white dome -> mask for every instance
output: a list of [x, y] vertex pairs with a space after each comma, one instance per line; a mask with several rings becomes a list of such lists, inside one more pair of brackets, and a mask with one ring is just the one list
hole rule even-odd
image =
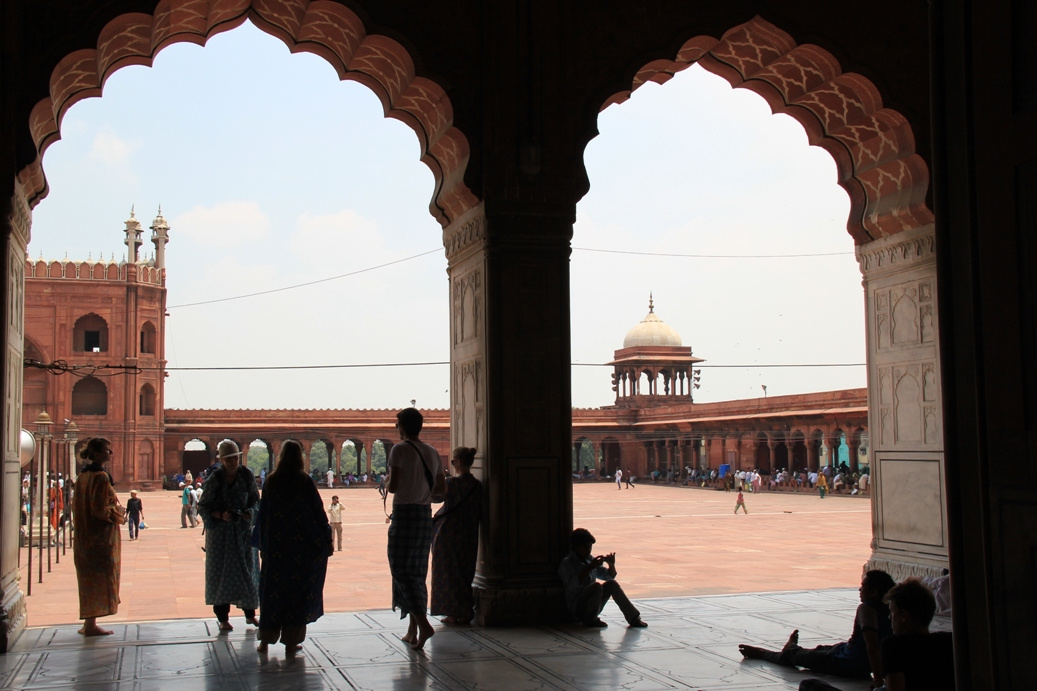
[[650, 298], [649, 312], [641, 322], [633, 327], [625, 336], [623, 346], [625, 348], [640, 346], [682, 346], [682, 340], [679, 334], [672, 328], [664, 323], [654, 312], [654, 305]]

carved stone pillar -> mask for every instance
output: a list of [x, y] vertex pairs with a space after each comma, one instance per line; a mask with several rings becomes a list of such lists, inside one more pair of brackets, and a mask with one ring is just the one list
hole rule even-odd
[[934, 230], [931, 224], [856, 248], [864, 280], [867, 324], [870, 451], [873, 512], [873, 553], [868, 566], [888, 571], [895, 579], [938, 574], [948, 564], [948, 541], [945, 488], [940, 366], [938, 346], [938, 321]]
[[26, 247], [30, 239], [31, 212], [20, 187], [16, 181], [10, 203], [11, 212], [6, 219], [2, 219], [3, 257], [7, 270], [4, 294], [3, 322], [5, 350], [4, 371], [4, 428], [3, 471], [0, 475], [0, 504], [4, 509], [4, 515], [0, 521], [0, 653], [7, 651], [8, 641], [13, 641], [26, 626], [26, 608], [25, 597], [19, 586], [18, 559], [20, 542], [18, 513], [20, 504], [20, 438], [23, 392], [24, 304], [24, 271]]
[[444, 229], [451, 300], [451, 444], [478, 448], [473, 472], [482, 480], [485, 497], [475, 588], [479, 624], [496, 626], [556, 621], [565, 611], [556, 569], [568, 550], [568, 537], [572, 527], [570, 354], [569, 317], [569, 260], [572, 217], [503, 203], [492, 213], [488, 204], [477, 207]]

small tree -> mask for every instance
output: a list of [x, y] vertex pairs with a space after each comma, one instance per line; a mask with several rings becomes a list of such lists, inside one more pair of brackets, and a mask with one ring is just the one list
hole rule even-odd
[[341, 450], [341, 471], [343, 474], [352, 473], [357, 473], [357, 465], [358, 461], [357, 457], [356, 446], [351, 443], [346, 443]]
[[253, 446], [249, 446], [247, 450], [247, 467], [258, 477], [263, 470], [269, 468], [269, 453], [266, 445], [257, 445]]
[[322, 442], [317, 442], [311, 447], [310, 456], [310, 465], [311, 471], [326, 473], [329, 467], [329, 460], [326, 444]]
[[371, 469], [372, 473], [386, 473], [387, 461], [385, 450], [385, 445], [381, 442], [376, 442], [372, 445], [371, 464]]

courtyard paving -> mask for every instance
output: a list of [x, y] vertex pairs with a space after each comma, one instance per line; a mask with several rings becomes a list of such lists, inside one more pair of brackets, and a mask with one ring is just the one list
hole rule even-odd
[[[820, 499], [816, 493], [745, 493], [748, 515], [733, 513], [736, 493], [668, 485], [639, 484], [619, 491], [612, 482], [574, 484], [574, 527], [585, 527], [597, 537], [596, 551], [616, 552], [619, 578], [631, 598], [651, 598], [855, 587], [870, 553], [871, 520], [870, 499], [840, 495]], [[212, 609], [204, 604], [204, 537], [200, 528], [180, 528], [180, 498], [176, 491], [141, 493], [148, 528], [137, 541], [123, 540], [120, 613], [105, 619], [107, 623], [209, 617]], [[325, 591], [325, 609], [329, 612], [355, 612], [390, 608], [391, 591], [385, 549], [387, 528], [380, 495], [372, 486], [319, 491], [327, 506], [334, 492], [344, 505], [344, 549], [331, 557]], [[71, 548], [62, 555], [51, 552], [49, 573], [44, 549], [43, 583], [39, 582], [39, 554], [34, 550], [32, 575], [28, 573], [28, 550], [21, 549], [22, 590], [32, 578], [32, 594], [27, 598], [30, 627], [78, 622], [78, 594]]]
[[[204, 555], [200, 530], [179, 528], [179, 497], [170, 491], [142, 495], [149, 527], [138, 542], [123, 542], [122, 603], [118, 615], [101, 620], [115, 635], [87, 640], [78, 635], [75, 575], [70, 549], [39, 583], [37, 567], [29, 576], [23, 549], [23, 579], [34, 578], [28, 602], [30, 626], [0, 660], [0, 688], [24, 689], [261, 691], [266, 689], [533, 690], [795, 689], [808, 674], [758, 661], [742, 661], [736, 646], [743, 641], [779, 648], [792, 628], [799, 628], [804, 646], [847, 638], [857, 600], [856, 588], [870, 541], [870, 502], [865, 498], [838, 496], [820, 500], [815, 493], [745, 495], [750, 515], [733, 515], [734, 493], [646, 484], [627, 491], [605, 482], [574, 486], [574, 523], [593, 531], [602, 551], [617, 551], [619, 577], [649, 623], [648, 629], [627, 629], [613, 602], [602, 612], [609, 628], [556, 627], [486, 628], [439, 627], [422, 652], [412, 651], [398, 639], [404, 628], [389, 608], [389, 580], [384, 551], [386, 525], [378, 492], [367, 488], [337, 490], [346, 508], [346, 549], [332, 558], [324, 597], [328, 614], [310, 628], [302, 653], [290, 662], [278, 645], [266, 656], [257, 655], [255, 631], [233, 614], [234, 632], [219, 634], [211, 610], [202, 603]], [[827, 679], [848, 691], [865, 691], [867, 682]], [[326, 501], [333, 492], [320, 490]]]

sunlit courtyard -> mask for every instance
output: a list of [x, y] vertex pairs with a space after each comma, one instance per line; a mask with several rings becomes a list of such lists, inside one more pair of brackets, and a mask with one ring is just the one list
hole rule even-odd
[[[619, 579], [633, 599], [855, 587], [870, 553], [871, 505], [869, 498], [840, 495], [820, 499], [816, 492], [765, 492], [745, 495], [749, 515], [734, 515], [735, 493], [678, 486], [638, 484], [632, 489], [617, 490], [614, 483], [604, 481], [574, 485], [574, 526], [588, 528], [597, 538], [595, 553], [616, 551]], [[204, 537], [201, 529], [180, 528], [180, 500], [178, 492], [142, 493], [145, 519], [149, 526], [135, 542], [122, 541], [122, 602], [119, 613], [105, 621], [115, 622], [212, 617], [211, 608], [204, 604]], [[324, 607], [329, 613], [389, 609], [391, 592], [386, 555], [386, 519], [381, 498], [373, 486], [320, 491], [327, 506], [333, 493], [344, 503], [344, 549], [330, 560]], [[43, 553], [43, 583], [39, 582], [39, 553], [34, 549], [31, 575], [28, 571], [28, 549], [21, 549], [22, 588], [32, 585], [28, 601], [29, 626], [75, 623], [78, 616], [77, 588], [71, 548], [61, 557], [52, 551], [48, 573], [46, 549]]]

